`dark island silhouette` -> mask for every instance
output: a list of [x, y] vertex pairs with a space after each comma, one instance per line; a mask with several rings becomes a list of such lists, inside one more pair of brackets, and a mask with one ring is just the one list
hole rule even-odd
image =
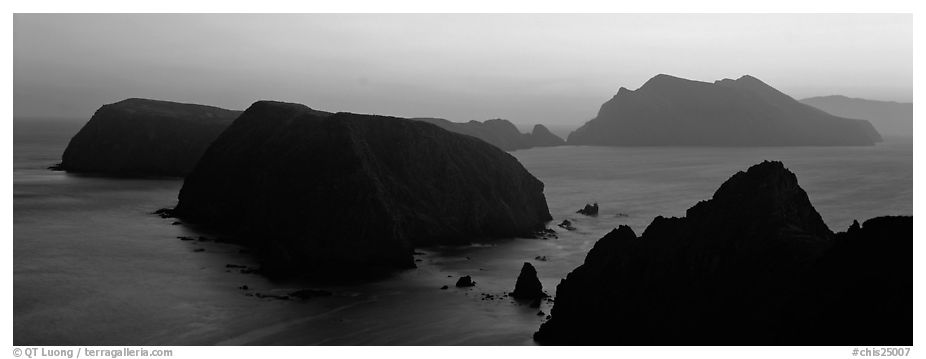
[[628, 226], [621, 226], [600, 239], [588, 254], [584, 263], [569, 274], [557, 287], [552, 316], [533, 337], [542, 344], [645, 345], [855, 345], [912, 346], [912, 217], [878, 217], [853, 226], [846, 232], [835, 234], [828, 229], [794, 176], [781, 162], [764, 162], [738, 173], [721, 185], [711, 199], [697, 203], [681, 218], [656, 217], [639, 238]]
[[652, 78], [637, 90], [629, 90], [622, 87], [614, 97], [602, 105], [596, 118], [589, 121], [568, 136], [567, 143], [571, 145], [632, 146], [867, 146], [883, 140], [868, 121], [836, 117], [816, 108], [803, 104], [757, 79], [747, 75], [735, 80], [725, 79], [712, 83], [689, 80], [661, 74]]
[[62, 162], [54, 168], [67, 171], [124, 176], [183, 176], [190, 172], [208, 146], [241, 112], [209, 106], [146, 99], [133, 98], [102, 106], [69, 142], [62, 156]]
[[479, 139], [454, 133], [428, 123], [398, 118], [347, 113], [319, 116], [316, 111], [300, 104], [260, 101], [253, 104], [216, 139], [184, 182], [174, 216], [224, 230], [255, 249], [268, 273], [303, 272], [353, 276], [380, 272], [376, 269], [413, 268], [413, 246], [468, 243], [479, 238], [530, 236], [552, 219], [543, 192], [543, 183], [531, 175], [513, 156]]
[[813, 106], [833, 115], [849, 118], [868, 120], [881, 133], [885, 135], [911, 137], [913, 129], [913, 104], [893, 101], [880, 101], [849, 97], [838, 95], [807, 98], [800, 100], [802, 103]]
[[[159, 176], [182, 177], [190, 173], [202, 154], [215, 138], [239, 116], [242, 112], [210, 106], [139, 98], [131, 98], [119, 102], [102, 106], [71, 140], [62, 156], [62, 162], [51, 167], [56, 170], [114, 176]], [[497, 119], [480, 122], [457, 123], [435, 118], [420, 118], [415, 120], [431, 123], [450, 131], [475, 137], [507, 151], [536, 147], [564, 145], [565, 141], [553, 134], [544, 125], [536, 125], [532, 133], [522, 134], [510, 121]], [[313, 113], [319, 116], [329, 116], [330, 112], [312, 109]]]
[[528, 134], [521, 133], [513, 123], [503, 119], [493, 119], [482, 122], [474, 121], [463, 123], [452, 122], [444, 119], [436, 118], [412, 118], [416, 120], [431, 123], [447, 130], [476, 137], [506, 151], [511, 151], [536, 147], [546, 147], [564, 145], [565, 141], [551, 132], [544, 126], [539, 124], [534, 127], [532, 132]]

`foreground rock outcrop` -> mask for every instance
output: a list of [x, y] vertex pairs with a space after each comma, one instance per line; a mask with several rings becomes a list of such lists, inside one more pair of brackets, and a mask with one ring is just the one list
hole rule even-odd
[[513, 123], [503, 119], [493, 119], [482, 122], [476, 121], [471, 121], [464, 123], [458, 123], [438, 118], [412, 118], [416, 120], [433, 124], [450, 131], [476, 137], [506, 151], [511, 151], [536, 147], [555, 146], [564, 145], [565, 141], [554, 134], [542, 125], [535, 125], [532, 133], [526, 134], [521, 133]]
[[837, 117], [798, 101], [755, 78], [747, 75], [736, 80], [724, 79], [712, 83], [688, 80], [661, 74], [652, 78], [637, 90], [620, 89], [614, 97], [602, 105], [597, 116], [569, 135], [567, 143], [572, 145], [639, 146], [848, 146], [871, 145], [882, 140], [880, 135], [868, 121]]
[[[832, 234], [798, 184], [795, 175], [778, 162], [763, 162], [733, 176], [718, 189], [712, 199], [695, 204], [682, 218], [656, 218], [639, 237], [628, 227], [622, 225], [598, 241], [580, 266], [558, 285], [552, 316], [535, 335], [536, 341], [546, 344], [663, 345], [912, 345], [912, 217], [885, 217], [873, 219], [844, 233]], [[867, 292], [867, 284], [887, 289]]]
[[513, 156], [480, 140], [453, 133], [427, 123], [391, 117], [339, 113], [325, 117], [316, 115], [314, 110], [299, 104], [262, 101], [253, 104], [211, 145], [193, 171], [186, 178], [173, 214], [190, 222], [200, 222], [229, 232], [257, 249], [268, 272], [284, 273], [299, 271], [349, 275], [375, 273], [377, 268], [389, 269], [413, 267], [412, 247], [419, 245], [460, 244], [478, 238], [529, 236], [551, 219], [543, 192], [543, 183], [528, 173]]
[[183, 176], [190, 172], [208, 146], [241, 112], [201, 105], [133, 98], [102, 106], [71, 140], [63, 154], [62, 162], [55, 168], [68, 171], [124, 176]]

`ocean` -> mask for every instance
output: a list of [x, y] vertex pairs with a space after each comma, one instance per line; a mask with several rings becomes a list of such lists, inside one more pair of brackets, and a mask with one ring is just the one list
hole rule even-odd
[[[154, 210], [175, 205], [182, 180], [172, 178], [118, 179], [70, 174], [46, 169], [60, 160], [62, 151], [84, 121], [14, 119], [13, 217], [14, 265], [13, 345], [532, 345], [532, 337], [553, 304], [545, 302], [538, 310], [501, 296], [512, 289], [523, 262], [536, 266], [545, 290], [554, 295], [557, 282], [582, 262], [595, 241], [613, 228], [624, 223], [640, 234], [655, 216], [683, 216], [686, 209], [707, 198], [731, 175], [763, 160], [780, 160], [792, 171], [831, 230], [843, 231], [854, 221], [882, 215], [911, 215], [913, 206], [913, 162], [912, 138], [891, 138], [873, 147], [677, 148], [665, 147], [620, 148], [569, 146], [523, 150], [510, 153], [542, 181], [558, 238], [545, 240], [513, 238], [459, 247], [420, 248], [418, 268], [400, 272], [382, 280], [336, 285], [295, 280], [275, 281], [227, 265], [256, 267], [256, 262], [237, 245], [207, 241], [180, 241], [177, 236], [210, 236], [209, 231], [152, 215]], [[304, 300], [283, 300], [250, 296], [245, 293], [283, 294], [303, 288], [329, 289], [334, 295]], [[599, 217], [584, 217], [574, 212], [591, 201], [600, 203]], [[470, 274], [478, 285], [468, 289], [454, 288], [456, 279]], [[567, 218], [578, 228], [569, 232], [555, 226]]]

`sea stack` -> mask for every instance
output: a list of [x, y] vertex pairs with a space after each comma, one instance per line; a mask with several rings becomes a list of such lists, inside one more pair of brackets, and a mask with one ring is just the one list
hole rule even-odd
[[543, 193], [543, 183], [536, 179], [511, 155], [476, 138], [453, 133], [424, 122], [391, 117], [341, 113], [320, 117], [314, 110], [299, 104], [262, 101], [254, 103], [210, 146], [192, 173], [185, 179], [174, 214], [189, 221], [203, 223], [233, 233], [240, 240], [257, 248], [268, 270], [361, 274], [413, 266], [412, 249], [416, 245], [463, 244], [474, 238], [529, 236], [551, 219]]
[[62, 156], [62, 162], [55, 168], [73, 172], [94, 173], [119, 176], [172, 176], [181, 177], [189, 173], [209, 145], [241, 112], [201, 105], [133, 98], [102, 106], [70, 141]]
[[747, 75], [735, 80], [725, 79], [711, 83], [691, 80], [660, 74], [650, 79], [636, 91], [621, 87], [614, 97], [602, 105], [596, 117], [569, 135], [567, 143], [571, 145], [632, 146], [867, 146], [882, 141], [881, 136], [868, 121], [837, 117], [798, 101], [755, 78]]
[[[683, 218], [655, 218], [639, 238], [629, 227], [621, 226], [600, 239], [588, 254], [584, 263], [569, 274], [558, 286], [552, 316], [534, 336], [542, 344], [649, 345], [851, 345], [857, 343], [900, 346], [912, 344], [912, 217], [874, 219], [845, 233], [833, 234], [824, 223], [793, 174], [779, 162], [763, 162], [729, 178], [710, 199], [692, 206]], [[878, 295], [857, 294], [855, 288], [864, 287], [863, 283], [891, 284], [892, 290]], [[883, 324], [852, 325], [850, 317], [883, 319]]]
[[536, 270], [530, 263], [526, 262], [523, 265], [516, 282], [515, 288], [511, 295], [513, 298], [523, 300], [532, 300], [546, 296], [542, 289], [542, 285], [538, 278]]

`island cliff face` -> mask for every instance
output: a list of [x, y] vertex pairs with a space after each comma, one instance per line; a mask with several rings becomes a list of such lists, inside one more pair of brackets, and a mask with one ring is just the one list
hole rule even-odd
[[[599, 240], [583, 262], [558, 285], [551, 319], [542, 325], [534, 339], [545, 344], [662, 345], [912, 345], [912, 217], [879, 217], [854, 226], [846, 233], [832, 234], [810, 203], [793, 174], [777, 162], [763, 162], [733, 176], [718, 189], [712, 199], [695, 204], [682, 219], [657, 217], [639, 237], [628, 227], [622, 225]], [[875, 294], [856, 292], [867, 284], [892, 288]], [[860, 326], [850, 322], [855, 318], [865, 318]]]
[[506, 151], [511, 151], [536, 147], [565, 145], [565, 141], [549, 131], [545, 126], [537, 124], [531, 134], [522, 134], [513, 123], [503, 119], [493, 119], [482, 122], [474, 121], [463, 123], [458, 123], [438, 118], [412, 118], [416, 120], [430, 123], [450, 131], [475, 137]]
[[57, 168], [72, 172], [81, 172], [123, 176], [183, 176], [190, 172], [208, 146], [241, 112], [208, 106], [133, 98], [102, 106], [84, 127], [72, 138], [63, 154], [61, 163]]
[[551, 218], [543, 193], [543, 183], [528, 173], [514, 157], [476, 138], [456, 134], [423, 122], [390, 117], [339, 113], [325, 117], [300, 104], [261, 101], [253, 104], [210, 146], [192, 173], [186, 177], [174, 215], [227, 230], [259, 250], [267, 270], [312, 272], [321, 268], [344, 275], [362, 274], [372, 268], [413, 268], [412, 247], [419, 245], [466, 243], [475, 238], [526, 236], [542, 228]]
[[747, 75], [736, 80], [726, 79], [712, 83], [688, 80], [661, 74], [654, 77], [634, 91], [623, 88], [610, 100], [602, 105], [597, 116], [569, 135], [567, 143], [572, 145], [639, 146], [847, 146], [870, 145], [883, 140], [869, 121], [841, 118], [801, 103], [755, 78]]

